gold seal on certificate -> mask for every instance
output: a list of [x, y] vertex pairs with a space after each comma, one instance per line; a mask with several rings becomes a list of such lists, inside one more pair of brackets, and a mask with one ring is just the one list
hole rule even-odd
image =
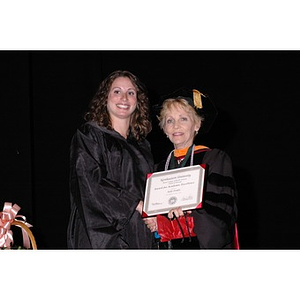
[[145, 196], [142, 216], [145, 217], [168, 213], [173, 208], [180, 207], [184, 210], [189, 210], [203, 207], [202, 206], [203, 189], [204, 183], [205, 165], [198, 165], [187, 167], [148, 174], [146, 185]]

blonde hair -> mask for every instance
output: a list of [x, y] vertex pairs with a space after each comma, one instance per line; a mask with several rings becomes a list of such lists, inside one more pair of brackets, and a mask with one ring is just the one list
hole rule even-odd
[[166, 123], [166, 115], [168, 111], [172, 106], [176, 106], [181, 108], [192, 116], [193, 119], [196, 124], [199, 124], [199, 129], [201, 126], [203, 120], [204, 122], [204, 118], [198, 114], [197, 113], [194, 108], [190, 105], [188, 101], [183, 98], [171, 98], [164, 100], [160, 113], [158, 117], [160, 127], [163, 131]]

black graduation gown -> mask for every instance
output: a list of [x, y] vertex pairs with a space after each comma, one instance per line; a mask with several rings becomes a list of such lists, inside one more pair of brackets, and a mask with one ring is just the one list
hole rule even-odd
[[[186, 238], [183, 244], [180, 240], [173, 240], [172, 243], [174, 248], [188, 249], [189, 248], [212, 249], [233, 248], [233, 243], [235, 231], [235, 224], [237, 220], [237, 191], [233, 173], [231, 160], [227, 154], [223, 151], [218, 149], [202, 149], [194, 152], [194, 165], [202, 164], [206, 164], [205, 184], [203, 198], [203, 208], [194, 210], [191, 215], [194, 219], [194, 230], [197, 236], [196, 241], [190, 244]], [[165, 160], [157, 166], [156, 170], [160, 171], [164, 170]], [[190, 166], [190, 159], [186, 162], [186, 166]]]
[[100, 249], [148, 249], [153, 247], [153, 235], [144, 223], [140, 214], [136, 209], [139, 201], [143, 200], [147, 173], [153, 172], [153, 161], [149, 141], [138, 142], [129, 136], [127, 140], [115, 131], [98, 126], [95, 122], [87, 122], [77, 131], [72, 140], [70, 150], [70, 191], [71, 213], [67, 232], [68, 248], [79, 249], [87, 248]]

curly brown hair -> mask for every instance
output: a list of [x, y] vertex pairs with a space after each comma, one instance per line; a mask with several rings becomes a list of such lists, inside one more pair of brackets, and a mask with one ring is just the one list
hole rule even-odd
[[112, 125], [109, 113], [107, 109], [107, 101], [108, 97], [113, 81], [119, 77], [126, 77], [130, 79], [132, 83], [135, 87], [137, 91], [137, 106], [131, 118], [130, 125], [131, 133], [136, 140], [143, 140], [152, 129], [152, 123], [151, 125], [149, 106], [149, 101], [146, 88], [144, 84], [139, 80], [139, 78], [130, 72], [125, 70], [118, 70], [113, 72], [102, 81], [96, 93], [90, 102], [88, 111], [85, 113], [84, 118], [87, 121], [93, 121], [97, 122], [99, 126], [102, 126], [112, 130]]

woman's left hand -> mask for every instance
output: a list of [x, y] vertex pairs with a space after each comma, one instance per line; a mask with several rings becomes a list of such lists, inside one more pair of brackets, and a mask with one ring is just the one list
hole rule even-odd
[[177, 208], [171, 209], [168, 213], [168, 217], [169, 219], [173, 219], [174, 218], [174, 214], [177, 218], [185, 215], [184, 214], [184, 213], [181, 207], [179, 207]]
[[[171, 209], [168, 214], [168, 218], [171, 219], [175, 218], [174, 217], [174, 214], [177, 218], [183, 216], [184, 216], [185, 213], [184, 212], [181, 207], [176, 208], [172, 209]], [[193, 212], [190, 210], [185, 212], [188, 214], [190, 214]]]

